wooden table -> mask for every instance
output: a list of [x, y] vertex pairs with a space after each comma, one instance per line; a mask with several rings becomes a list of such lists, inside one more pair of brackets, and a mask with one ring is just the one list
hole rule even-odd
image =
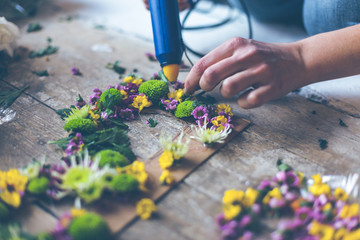
[[[295, 93], [252, 110], [242, 110], [236, 104], [236, 98], [223, 100], [216, 89], [212, 94], [218, 101], [230, 104], [237, 116], [250, 120], [252, 125], [236, 137], [222, 149], [176, 187], [158, 203], [159, 217], [148, 221], [137, 221], [117, 235], [119, 239], [217, 239], [219, 235], [214, 219], [221, 210], [221, 202], [224, 191], [232, 188], [243, 189], [249, 186], [255, 186], [264, 178], [274, 175], [277, 171], [275, 164], [278, 158], [310, 176], [317, 173], [328, 174], [346, 174], [350, 172], [359, 172], [360, 164], [360, 121], [356, 110], [360, 107], [342, 109], [342, 104], [338, 102], [336, 107], [327, 105], [326, 101], [320, 104], [309, 100]], [[145, 56], [145, 52], [153, 52], [153, 44], [142, 39], [107, 29], [97, 29], [78, 18], [68, 21], [62, 21], [67, 15], [66, 11], [49, 2], [44, 11], [34, 18], [17, 22], [21, 29], [19, 45], [30, 50], [37, 50], [45, 46], [47, 37], [52, 37], [53, 44], [60, 47], [58, 53], [47, 57], [32, 59], [26, 57], [25, 52], [21, 60], [11, 65], [8, 76], [1, 80], [1, 89], [10, 88], [17, 88], [30, 83], [30, 87], [11, 107], [17, 114], [15, 119], [0, 126], [1, 137], [0, 144], [0, 168], [4, 170], [13, 167], [24, 167], [33, 157], [40, 160], [45, 154], [49, 162], [58, 162], [62, 154], [46, 142], [64, 137], [63, 122], [53, 110], [67, 107], [73, 103], [78, 93], [87, 99], [95, 87], [102, 89], [119, 82], [118, 75], [104, 66], [119, 60], [121, 65], [127, 69], [126, 75], [135, 69], [147, 80], [159, 70], [158, 63], [149, 61]], [[185, 126], [184, 122], [165, 114], [151, 114], [143, 119], [130, 122], [130, 136], [133, 150], [139, 158], [146, 159], [160, 149], [159, 135], [162, 130], [174, 135]], [[36, 202], [25, 208], [20, 219], [29, 231], [34, 232], [52, 229], [57, 219], [48, 213]], [[44, 28], [40, 32], [26, 33], [27, 24], [38, 20]], [[149, 128], [144, 122], [149, 116], [160, 123], [154, 128]], [[31, 71], [46, 69], [51, 75], [47, 77], [38, 77]], [[111, 52], [91, 50], [96, 46], [110, 45]], [[75, 66], [81, 70], [84, 76], [73, 76], [70, 69]], [[328, 147], [322, 150], [319, 146], [319, 139], [328, 140]], [[348, 126], [344, 127], [339, 124], [340, 119]], [[180, 79], [184, 79], [186, 72], [180, 74]]]

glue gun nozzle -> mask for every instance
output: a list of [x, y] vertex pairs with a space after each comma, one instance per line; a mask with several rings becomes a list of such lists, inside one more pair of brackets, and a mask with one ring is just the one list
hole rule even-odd
[[169, 64], [171, 65], [167, 65], [162, 68], [163, 72], [167, 79], [171, 82], [173, 82], [177, 81], [178, 76], [180, 67], [178, 64]]

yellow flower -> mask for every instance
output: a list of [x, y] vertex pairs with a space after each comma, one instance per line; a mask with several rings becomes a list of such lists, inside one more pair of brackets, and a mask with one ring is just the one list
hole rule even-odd
[[324, 194], [328, 196], [331, 194], [331, 189], [327, 184], [323, 183], [318, 183], [320, 184], [315, 184], [309, 187], [309, 191], [314, 195], [316, 196], [320, 196], [320, 195]]
[[182, 99], [185, 94], [185, 93], [184, 89], [180, 89], [176, 90], [173, 92], [168, 93], [168, 97], [169, 99], [172, 98], [178, 101], [179, 103], [182, 102]]
[[145, 169], [145, 165], [143, 162], [135, 161], [133, 163], [124, 167], [117, 167], [116, 170], [119, 174], [124, 173], [129, 174], [135, 177], [138, 181], [140, 185], [139, 188], [142, 190], [146, 190], [145, 185], [148, 178], [148, 174]]
[[215, 126], [219, 126], [218, 127], [222, 125], [221, 123], [222, 123], [226, 124], [228, 120], [224, 115], [220, 115], [215, 118], [217, 119], [212, 120], [212, 122]]
[[166, 169], [170, 168], [173, 164], [174, 163], [174, 159], [172, 153], [168, 151], [164, 151], [160, 157], [159, 160], [160, 165], [162, 169]]
[[336, 188], [334, 192], [334, 195], [337, 200], [346, 201], [348, 199], [348, 195], [347, 194], [344, 190], [340, 188]]
[[88, 112], [90, 113], [90, 115], [93, 120], [93, 121], [97, 126], [99, 121], [98, 119], [100, 118], [100, 115], [99, 114], [95, 114], [92, 110]]
[[122, 96], [122, 100], [124, 100], [128, 98], [127, 92], [123, 90], [120, 90], [120, 92]]
[[322, 178], [320, 174], [315, 174], [317, 175], [313, 175], [312, 178], [314, 181], [314, 185], [321, 184], [322, 182]]
[[350, 205], [345, 205], [341, 211], [340, 216], [340, 218], [351, 218], [357, 216], [359, 212], [359, 204], [355, 203]]
[[348, 230], [347, 232], [346, 228], [341, 228], [337, 230], [334, 235], [334, 240], [343, 240], [346, 235], [348, 235]]
[[358, 229], [356, 230], [351, 232], [344, 236], [342, 240], [356, 240], [360, 239], [360, 229]]
[[335, 229], [329, 225], [318, 223], [317, 221], [313, 221], [310, 228], [309, 233], [310, 234], [314, 236], [318, 236], [319, 238], [319, 240], [332, 240], [335, 232]]
[[142, 84], [143, 80], [144, 79], [138, 78], [136, 79], [131, 82], [135, 84], [138, 85]]
[[304, 178], [304, 173], [300, 172], [297, 172], [298, 180], [299, 180], [299, 184], [302, 185]]
[[139, 78], [134, 75], [132, 75], [132, 74], [124, 78], [124, 82], [127, 83], [132, 83], [138, 85], [142, 84], [143, 80], [144, 79]]
[[263, 199], [263, 203], [266, 204], [268, 204], [269, 203], [271, 198], [282, 199], [282, 195], [279, 189], [280, 188], [274, 188], [273, 190], [269, 191]]
[[323, 206], [322, 210], [325, 211], [329, 211], [333, 208], [332, 207], [331, 203], [327, 203]]
[[152, 200], [148, 198], [144, 198], [139, 201], [136, 206], [136, 212], [138, 216], [140, 216], [141, 219], [145, 220], [150, 218], [153, 213], [154, 212], [158, 209]]
[[20, 206], [21, 202], [21, 196], [25, 190], [28, 179], [26, 176], [22, 176], [17, 169], [11, 169], [7, 172], [0, 171], [0, 198], [6, 203], [16, 208]]
[[228, 115], [231, 116], [235, 115], [234, 114], [232, 111], [232, 109], [229, 105], [225, 104], [220, 104], [216, 107], [216, 111], [217, 113], [224, 112]]
[[243, 200], [245, 195], [243, 191], [240, 191], [233, 189], [229, 190], [228, 190], [224, 193], [223, 202], [225, 205], [229, 205], [238, 204]]
[[241, 210], [242, 210], [240, 205], [225, 204], [223, 207], [224, 215], [225, 219], [227, 220], [231, 220], [237, 217], [241, 212]]
[[252, 188], [248, 188], [245, 193], [245, 196], [242, 202], [245, 207], [251, 207], [256, 201], [259, 193], [258, 192], [258, 191]]
[[84, 209], [82, 209], [72, 208], [71, 211], [71, 216], [74, 217], [78, 217], [83, 215], [87, 213], [88, 212]]
[[160, 179], [161, 184], [168, 185], [169, 185], [173, 184], [175, 180], [174, 177], [169, 170], [164, 170], [161, 175], [159, 181]]
[[140, 112], [142, 111], [144, 107], [150, 107], [152, 105], [151, 101], [148, 100], [147, 96], [143, 95], [145, 94], [141, 94], [137, 96], [136, 96], [133, 101], [132, 106], [135, 108], [139, 109], [139, 113]]
[[134, 75], [130, 75], [126, 77], [125, 76], [124, 81], [126, 83], [131, 83], [135, 80], [135, 76]]

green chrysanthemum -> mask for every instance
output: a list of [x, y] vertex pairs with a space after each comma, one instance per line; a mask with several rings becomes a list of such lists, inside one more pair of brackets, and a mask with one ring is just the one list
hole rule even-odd
[[137, 179], [131, 175], [127, 174], [121, 174], [119, 175], [113, 179], [112, 186], [113, 189], [119, 192], [129, 192], [137, 190], [139, 183]]
[[100, 99], [100, 101], [104, 109], [109, 109], [113, 110], [115, 106], [116, 106], [120, 104], [122, 99], [122, 95], [120, 91], [114, 88], [111, 88], [106, 90], [101, 94]]
[[67, 132], [72, 131], [74, 132], [89, 133], [96, 131], [97, 127], [95, 123], [92, 120], [88, 119], [75, 119], [68, 121], [64, 126], [64, 128]]
[[175, 111], [175, 117], [179, 118], [183, 118], [190, 117], [193, 110], [194, 110], [193, 101], [185, 101], [181, 103], [177, 106], [177, 107]]
[[125, 156], [118, 152], [113, 150], [107, 149], [106, 149], [99, 152], [95, 155], [95, 158], [99, 158], [100, 160], [99, 165], [100, 167], [104, 167], [105, 165], [109, 165], [109, 167], [114, 168], [118, 166], [121, 167], [128, 165], [129, 163]]
[[103, 187], [101, 184], [97, 183], [94, 182], [83, 190], [79, 195], [81, 198], [81, 199], [85, 200], [86, 203], [89, 203], [98, 199], [101, 197], [103, 189]]
[[39, 178], [35, 178], [30, 181], [27, 187], [27, 189], [30, 193], [38, 195], [43, 194], [45, 193], [49, 185], [49, 179], [45, 177], [41, 177]]
[[100, 185], [110, 189], [112, 188], [112, 183], [114, 179], [114, 178], [118, 175], [112, 172], [107, 172], [109, 173], [106, 173], [100, 178], [99, 183]]
[[84, 105], [80, 110], [77, 108], [72, 108], [70, 115], [66, 118], [63, 120], [66, 122], [68, 122], [75, 119], [84, 119], [88, 117], [90, 109], [90, 106], [88, 105]]
[[112, 239], [111, 236], [110, 230], [107, 224], [101, 217], [96, 214], [92, 213], [87, 213], [87, 214], [75, 218], [70, 225], [68, 231], [71, 236], [74, 240], [95, 240]]
[[144, 93], [152, 103], [157, 104], [160, 102], [161, 98], [165, 97], [166, 99], [168, 92], [169, 94], [169, 89], [167, 83], [164, 82], [159, 80], [149, 80], [149, 81], [142, 83], [139, 88], [138, 92], [140, 93]]
[[61, 187], [64, 189], [71, 189], [69, 190], [77, 189], [83, 185], [87, 185], [88, 181], [91, 181], [93, 174], [92, 170], [89, 168], [78, 166], [79, 167], [74, 167], [69, 169], [64, 175], [62, 178], [63, 182], [62, 181]]

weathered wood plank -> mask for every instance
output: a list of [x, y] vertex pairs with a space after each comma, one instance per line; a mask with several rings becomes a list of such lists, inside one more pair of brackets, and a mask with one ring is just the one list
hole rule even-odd
[[158, 217], [147, 221], [139, 221], [127, 229], [126, 231], [119, 235], [117, 239], [157, 239], [161, 240], [174, 239], [200, 239], [219, 239], [219, 234], [215, 223], [214, 218], [221, 210], [221, 203], [210, 198], [206, 195], [190, 187], [186, 184], [181, 184], [171, 191], [172, 192], [157, 205], [158, 209]]
[[16, 117], [11, 121], [0, 125], [1, 138], [0, 139], [0, 169], [6, 170], [7, 169], [17, 167], [23, 167], [30, 162], [32, 158], [40, 159], [46, 156], [49, 162], [58, 161], [61, 157], [61, 153], [54, 152], [47, 144], [48, 141], [53, 139], [62, 137], [63, 125], [61, 119], [57, 116], [55, 112], [32, 98], [23, 94], [15, 102], [10, 108], [16, 112]]
[[30, 203], [21, 207], [14, 217], [21, 225], [23, 230], [28, 233], [36, 235], [36, 234], [53, 231], [55, 227], [57, 222], [57, 219], [45, 211], [35, 204], [34, 203]]

